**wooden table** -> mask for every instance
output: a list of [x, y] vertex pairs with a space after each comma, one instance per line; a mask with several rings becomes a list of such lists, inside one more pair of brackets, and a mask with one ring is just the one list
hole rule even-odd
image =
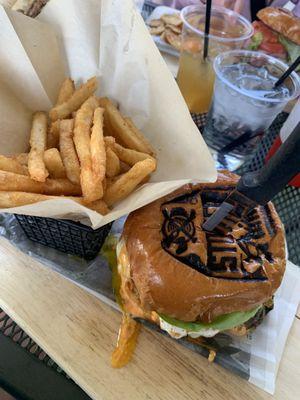
[[209, 364], [207, 360], [176, 343], [172, 340], [150, 330], [143, 328], [133, 360], [127, 367], [116, 371], [110, 367], [110, 356], [115, 344], [120, 321], [120, 314], [96, 298], [33, 259], [23, 254], [9, 243], [6, 239], [0, 238], [0, 305], [61, 367], [94, 399], [123, 399], [165, 399], [238, 400], [242, 399], [253, 400], [275, 399], [292, 400], [299, 398], [300, 388], [299, 372], [300, 358], [300, 318], [296, 317], [285, 349], [278, 376], [276, 393], [273, 397], [215, 364]]

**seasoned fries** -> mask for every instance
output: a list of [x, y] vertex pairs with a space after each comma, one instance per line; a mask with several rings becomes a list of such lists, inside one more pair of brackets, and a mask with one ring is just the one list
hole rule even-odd
[[97, 77], [92, 77], [94, 78], [89, 79], [85, 84], [81, 85], [79, 89], [77, 89], [69, 99], [63, 103], [55, 106], [49, 113], [50, 119], [55, 122], [57, 119], [63, 119], [69, 116], [72, 112], [77, 110], [82, 104], [86, 100], [96, 91], [97, 87]]
[[115, 182], [108, 186], [105, 194], [103, 199], [108, 206], [110, 206], [128, 196], [146, 176], [153, 172], [156, 168], [156, 160], [148, 158], [135, 164], [130, 170], [119, 177]]
[[56, 105], [60, 105], [70, 99], [70, 98], [73, 94], [75, 90], [75, 88], [74, 81], [69, 78], [66, 78], [62, 84], [61, 88], [59, 92], [57, 100]]
[[[60, 89], [57, 100], [56, 105], [57, 106], [62, 104], [70, 99], [73, 94], [75, 90], [75, 86], [73, 81], [69, 78], [66, 78], [63, 83]], [[57, 121], [52, 122], [49, 128], [47, 139], [47, 147], [48, 149], [53, 148], [58, 148], [59, 144], [60, 126], [60, 120], [55, 120]]]
[[120, 145], [113, 140], [111, 140], [111, 137], [106, 137], [105, 140], [106, 144], [111, 147], [111, 149], [115, 152], [119, 159], [130, 166], [132, 166], [137, 163], [137, 162], [142, 161], [147, 158], [153, 158], [146, 153], [139, 152], [135, 150], [125, 148]]
[[109, 147], [106, 150], [106, 176], [110, 178], [115, 176], [119, 174], [121, 170], [120, 161], [118, 157], [114, 151]]
[[132, 149], [142, 152], [153, 154], [153, 149], [150, 150], [146, 142], [147, 142], [145, 138], [141, 139], [143, 137], [141, 133], [138, 136], [136, 133], [137, 128], [133, 129], [133, 125], [132, 121], [128, 119], [126, 120], [115, 106], [109, 99], [105, 98], [101, 98], [99, 102], [101, 107], [105, 107], [104, 119], [104, 123], [108, 125], [112, 130], [111, 135], [115, 137], [118, 143]]
[[66, 172], [61, 156], [59, 152], [56, 148], [52, 148], [45, 151], [44, 155], [44, 159], [46, 167], [49, 172], [51, 178], [66, 178]]
[[24, 175], [28, 175], [28, 170], [26, 166], [20, 164], [16, 159], [0, 155], [0, 170], [17, 173], [18, 174]]
[[73, 140], [73, 128], [74, 122], [72, 118], [68, 120], [62, 120], [60, 123], [60, 137], [59, 146], [61, 155], [66, 172], [67, 177], [72, 183], [80, 185], [80, 166], [75, 147]]
[[44, 152], [46, 148], [47, 132], [47, 117], [46, 113], [42, 112], [36, 112], [33, 117], [32, 127], [30, 137], [30, 145], [31, 147], [28, 159], [28, 166], [30, 177], [35, 180], [39, 182], [44, 182], [49, 174], [45, 166], [44, 159]]
[[124, 117], [124, 121], [125, 120], [127, 124], [138, 139], [140, 141], [139, 145], [139, 149], [135, 149], [141, 152], [143, 152], [153, 156], [155, 156], [155, 152], [151, 144], [150, 143], [135, 125], [132, 120], [132, 119], [128, 117]]
[[72, 184], [69, 180], [65, 179], [48, 179], [44, 182], [38, 182], [32, 179], [28, 176], [21, 175], [10, 172], [4, 171], [0, 171], [0, 191], [22, 191], [26, 192], [35, 193], [59, 195], [81, 195], [81, 190], [80, 186]]
[[0, 191], [0, 208], [9, 208], [21, 206], [47, 200], [56, 199], [69, 199], [74, 201], [82, 205], [84, 205], [93, 210], [98, 212], [103, 215], [108, 214], [109, 210], [106, 204], [101, 200], [91, 203], [85, 204], [83, 197], [61, 196], [55, 196], [23, 192], [14, 192]]
[[151, 145], [134, 124], [130, 118], [123, 116], [109, 98], [97, 98], [93, 95], [97, 87], [97, 78], [93, 77], [76, 89], [73, 81], [69, 78], [65, 79], [59, 92], [56, 105], [49, 112], [51, 122], [47, 130], [48, 115], [44, 112], [37, 112], [33, 114], [32, 126], [30, 136], [30, 152], [9, 156], [0, 155], [0, 207], [5, 208], [16, 207], [57, 198], [70, 199], [103, 215], [110, 211], [108, 207], [113, 205], [126, 197], [139, 185], [148, 181], [151, 173], [156, 169], [155, 152]]
[[58, 120], [56, 121], [51, 123], [51, 124], [48, 130], [47, 139], [47, 148], [53, 148], [58, 147], [59, 141], [59, 134], [60, 124], [60, 120]]
[[106, 164], [106, 156], [105, 145], [103, 135], [103, 117], [104, 109], [97, 107], [94, 112], [93, 126], [91, 134], [90, 146], [93, 172], [96, 187], [102, 187], [102, 198], [103, 194], [103, 189], [102, 182], [105, 178]]
[[[21, 154], [17, 154], [13, 156], [12, 157], [12, 158], [22, 165], [27, 166], [28, 164], [28, 153], [19, 153]], [[1, 167], [0, 169], [2, 169]]]
[[81, 107], [77, 112], [75, 119], [74, 134], [74, 142], [80, 163], [81, 169], [80, 179], [83, 196], [88, 203], [99, 199], [103, 196], [103, 191], [102, 186], [97, 184], [94, 180], [90, 147], [91, 140], [90, 133], [94, 112], [98, 105], [98, 103], [95, 97], [91, 97], [85, 101]]

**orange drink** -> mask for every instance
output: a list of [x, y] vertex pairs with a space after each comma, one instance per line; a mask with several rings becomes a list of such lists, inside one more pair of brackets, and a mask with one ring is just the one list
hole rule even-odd
[[183, 94], [190, 111], [194, 113], [204, 113], [208, 111], [213, 92], [214, 80], [214, 73], [211, 62], [203, 59], [199, 53], [195, 55], [187, 52], [183, 51], [180, 58], [180, 66], [177, 78], [177, 82]]
[[205, 5], [192, 5], [184, 8], [181, 12], [181, 17], [183, 21], [182, 40], [177, 81], [183, 96], [189, 108], [192, 113], [205, 113], [208, 111], [212, 97], [214, 84], [214, 71], [212, 65], [214, 58], [219, 54], [227, 50], [236, 49], [241, 48], [253, 33], [252, 25], [242, 16], [235, 12], [222, 7], [212, 7], [209, 39], [208, 56], [204, 61], [203, 56], [205, 16]]

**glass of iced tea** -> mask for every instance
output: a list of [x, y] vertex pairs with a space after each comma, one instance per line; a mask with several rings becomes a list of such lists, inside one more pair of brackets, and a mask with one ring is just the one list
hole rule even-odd
[[181, 12], [181, 17], [183, 22], [181, 52], [179, 63], [179, 69], [177, 77], [177, 81], [183, 96], [191, 113], [206, 113], [208, 111], [212, 97], [215, 73], [212, 64], [215, 57], [222, 52], [233, 49], [240, 49], [251, 36], [253, 33], [253, 28], [249, 21], [239, 14], [235, 12], [222, 7], [212, 7], [209, 39], [208, 56], [204, 61], [203, 56], [204, 36], [205, 24], [205, 6], [200, 4], [184, 7]]

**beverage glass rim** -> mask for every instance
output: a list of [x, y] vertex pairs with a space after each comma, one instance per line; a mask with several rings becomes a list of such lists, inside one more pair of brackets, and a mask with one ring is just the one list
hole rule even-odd
[[267, 98], [245, 92], [244, 90], [238, 87], [223, 76], [221, 70], [220, 72], [219, 66], [222, 60], [229, 56], [247, 56], [259, 58], [266, 58], [267, 62], [271, 64], [276, 65], [282, 68], [282, 73], [287, 70], [289, 66], [280, 60], [276, 58], [261, 52], [256, 51], [242, 50], [229, 50], [231, 51], [224, 52], [218, 55], [215, 59], [213, 63], [213, 67], [217, 77], [228, 86], [232, 89], [244, 96], [258, 100], [263, 101], [270, 103], [280, 103], [287, 102], [294, 99], [299, 95], [300, 89], [300, 79], [296, 72], [292, 72], [289, 77], [292, 79], [294, 86], [294, 93], [288, 97], [283, 99], [273, 98]]
[[[238, 13], [221, 6], [212, 6], [211, 11], [213, 14], [213, 11], [217, 11], [227, 16], [237, 18], [245, 26], [246, 30], [245, 34], [239, 37], [228, 38], [220, 37], [215, 35], [209, 34], [208, 37], [217, 41], [222, 42], [233, 42], [244, 41], [248, 39], [253, 35], [254, 29], [251, 23], [244, 17]], [[186, 19], [186, 15], [192, 12], [199, 11], [205, 13], [205, 6], [200, 4], [195, 5], [190, 5], [185, 7], [181, 10], [180, 15], [184, 25], [188, 27], [192, 31], [200, 36], [205, 36], [205, 32], [198, 29], [191, 25]]]

